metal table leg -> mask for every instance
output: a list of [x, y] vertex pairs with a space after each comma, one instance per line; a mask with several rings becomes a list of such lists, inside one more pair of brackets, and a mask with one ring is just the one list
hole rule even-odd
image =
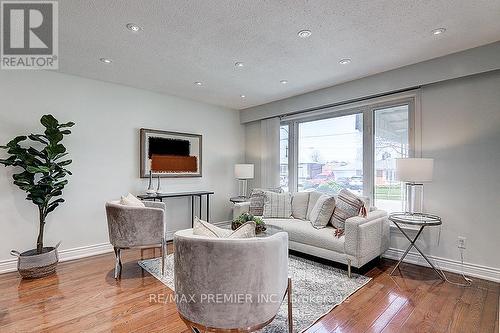
[[194, 196], [191, 196], [191, 217], [192, 227], [194, 227]]
[[206, 197], [206, 218], [208, 223], [210, 219], [209, 211], [210, 212], [209, 198], [209, 194], [207, 194]]
[[199, 207], [198, 206], [199, 210], [199, 218], [202, 219], [202, 197], [200, 194], [198, 197]]
[[404, 236], [409, 240], [410, 244], [409, 246], [389, 275], [393, 275], [394, 271], [396, 270], [407, 255], [413, 246], [417, 250], [427, 262], [434, 270], [439, 276], [441, 279], [445, 279], [444, 278], [441, 273], [431, 262], [427, 257], [415, 244], [418, 238], [422, 232], [425, 226], [421, 226], [419, 230], [413, 240], [411, 239], [399, 225], [398, 223], [394, 223]]

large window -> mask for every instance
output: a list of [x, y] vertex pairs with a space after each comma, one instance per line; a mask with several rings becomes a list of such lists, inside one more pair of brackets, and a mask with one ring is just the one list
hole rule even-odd
[[304, 115], [296, 115], [283, 118], [280, 130], [280, 174], [281, 186], [287, 191], [317, 191], [336, 195], [343, 187], [356, 194], [370, 197], [374, 205], [389, 212], [402, 210], [403, 200], [402, 184], [396, 180], [395, 159], [412, 156], [412, 126], [414, 122], [414, 98], [407, 97], [393, 102], [375, 101], [371, 104], [367, 102], [342, 108], [318, 111]]
[[343, 188], [347, 188], [356, 193], [363, 194], [363, 113], [356, 114], [299, 123], [298, 148], [298, 191], [309, 191], [314, 190], [325, 193], [336, 194]]

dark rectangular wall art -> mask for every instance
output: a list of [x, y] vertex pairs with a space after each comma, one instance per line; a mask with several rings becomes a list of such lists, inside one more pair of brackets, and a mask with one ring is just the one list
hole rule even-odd
[[141, 129], [140, 132], [140, 175], [142, 179], [148, 177], [151, 169], [153, 176], [168, 177], [201, 177], [202, 173], [202, 136], [197, 134], [182, 133], [148, 129]]

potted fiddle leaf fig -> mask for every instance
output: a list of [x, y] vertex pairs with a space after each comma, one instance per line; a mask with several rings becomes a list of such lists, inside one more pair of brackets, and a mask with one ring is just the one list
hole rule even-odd
[[44, 231], [47, 215], [55, 210], [65, 200], [61, 198], [64, 188], [68, 182], [66, 176], [72, 173], [65, 168], [73, 161], [66, 158], [67, 153], [62, 141], [65, 136], [71, 134], [69, 128], [73, 126], [74, 122], [60, 123], [51, 115], [43, 115], [40, 120], [45, 129], [43, 134], [31, 134], [27, 136], [18, 136], [0, 148], [6, 150], [9, 156], [5, 159], [0, 159], [0, 164], [14, 167], [13, 183], [27, 193], [26, 199], [34, 203], [38, 207], [39, 219], [38, 224], [39, 230], [36, 248], [21, 253], [12, 249], [11, 254], [18, 257], [18, 270], [23, 278], [36, 278], [46, 276], [55, 272], [58, 259], [57, 249], [60, 243], [53, 247], [44, 247]]

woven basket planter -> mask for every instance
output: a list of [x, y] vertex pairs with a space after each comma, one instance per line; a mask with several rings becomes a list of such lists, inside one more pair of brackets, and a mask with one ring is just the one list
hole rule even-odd
[[25, 279], [32, 279], [44, 277], [55, 273], [58, 260], [58, 253], [57, 249], [61, 243], [59, 243], [54, 247], [43, 247], [43, 254], [37, 254], [35, 249], [20, 253], [12, 249], [11, 254], [19, 259], [17, 266], [19, 274]]

